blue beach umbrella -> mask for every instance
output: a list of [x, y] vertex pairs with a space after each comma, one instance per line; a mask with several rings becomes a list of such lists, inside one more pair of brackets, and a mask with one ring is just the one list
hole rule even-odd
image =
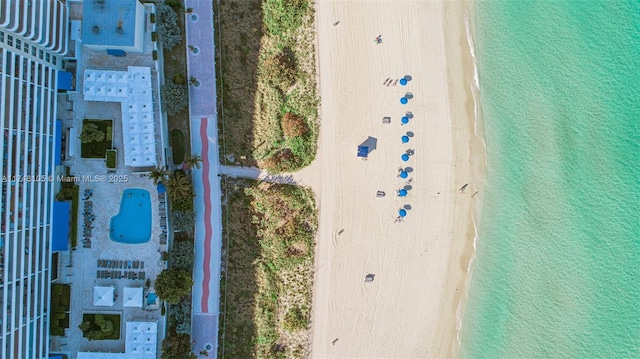
[[402, 97], [400, 100], [401, 105], [402, 104], [406, 104], [408, 103], [408, 99], [406, 97]]
[[401, 217], [405, 217], [407, 213], [405, 209], [400, 209], [398, 212], [399, 216]]
[[403, 179], [407, 178], [408, 176], [408, 172], [404, 171], [402, 171], [399, 173], [399, 177]]
[[409, 122], [409, 118], [406, 116], [405, 116], [401, 118], [401, 123], [404, 124], [408, 124]]
[[406, 189], [400, 189], [397, 194], [398, 194], [399, 197], [405, 197], [407, 194], [408, 193]]
[[401, 137], [402, 143], [408, 143], [409, 141], [409, 137], [405, 135], [404, 135]]
[[157, 186], [157, 192], [160, 194], [162, 194], [166, 192], [166, 186], [161, 182], [159, 182]]
[[399, 85], [405, 86], [407, 84], [407, 80], [405, 78], [401, 78], [403, 79], [400, 79], [399, 83], [401, 84]]
[[404, 155], [403, 153], [401, 157], [402, 161], [406, 161], [405, 162], [409, 160], [409, 155], [405, 153]]

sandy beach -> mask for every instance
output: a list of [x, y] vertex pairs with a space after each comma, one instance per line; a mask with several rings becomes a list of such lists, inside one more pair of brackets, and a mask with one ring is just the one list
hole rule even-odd
[[[456, 357], [458, 351], [457, 332], [466, 296], [469, 264], [473, 256], [475, 232], [474, 220], [482, 199], [482, 180], [484, 173], [484, 148], [481, 138], [477, 136], [472, 92], [473, 68], [464, 22], [469, 4], [461, 2], [417, 1], [321, 1], [316, 2], [317, 16], [319, 79], [321, 100], [321, 128], [318, 159], [311, 167], [301, 173], [318, 193], [320, 212], [316, 257], [311, 358], [411, 358]], [[375, 138], [376, 145], [366, 161], [356, 157], [356, 150], [369, 136]], [[399, 79], [406, 75], [412, 77], [406, 86], [382, 85], [386, 78]], [[408, 210], [404, 221], [395, 224], [399, 209], [406, 206]], [[407, 125], [401, 126], [400, 119], [409, 110], [414, 116]], [[410, 167], [408, 179], [397, 177], [399, 167]], [[408, 148], [414, 151], [408, 162], [402, 162], [401, 156]], [[408, 196], [399, 198], [395, 191], [408, 185]], [[400, 98], [408, 92], [414, 95], [405, 106], [400, 103]], [[365, 275], [375, 274], [374, 282], [364, 283]], [[384, 116], [392, 117], [390, 125], [381, 123]], [[410, 142], [404, 145], [400, 137], [409, 134]], [[386, 197], [376, 198], [377, 190], [386, 192]], [[383, 43], [373, 43], [379, 34]]]

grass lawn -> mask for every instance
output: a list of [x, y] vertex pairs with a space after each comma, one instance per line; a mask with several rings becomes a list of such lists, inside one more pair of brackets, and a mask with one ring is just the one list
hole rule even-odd
[[[109, 321], [112, 323], [113, 327], [112, 331], [108, 333], [105, 333], [101, 340], [119, 340], [120, 338], [121, 316], [116, 314], [101, 314], [105, 321]], [[92, 323], [90, 330], [93, 331], [100, 331], [101, 328], [97, 325], [95, 321], [98, 314], [85, 313], [83, 316], [83, 323], [88, 322]], [[86, 333], [83, 333], [83, 336], [87, 338]]]
[[[244, 165], [259, 166], [273, 172], [294, 171], [308, 165], [315, 157], [318, 133], [318, 101], [316, 81], [314, 37], [314, 18], [313, 7], [310, 0], [296, 0], [284, 7], [282, 0], [248, 0], [240, 2], [214, 2], [219, 37], [215, 39], [220, 52], [218, 62], [222, 76], [219, 80], [218, 94], [223, 100], [219, 110], [226, 121], [221, 124], [223, 149], [221, 153], [223, 163], [227, 163], [224, 154], [233, 154], [236, 162]], [[305, 120], [307, 131], [303, 137], [285, 138], [281, 124], [282, 117], [289, 112]]]
[[317, 226], [317, 214], [311, 190], [289, 185], [277, 185], [225, 178], [225, 185], [230, 192], [224, 208], [225, 214], [223, 244], [226, 254], [222, 291], [221, 315], [225, 324], [220, 333], [219, 357], [240, 358], [300, 358], [308, 356], [310, 333], [307, 327], [311, 309], [311, 293], [313, 277], [314, 239]]
[[81, 146], [81, 158], [105, 158], [106, 152], [107, 150], [112, 148], [112, 132], [113, 120], [83, 119], [83, 126], [92, 123], [96, 125], [99, 129], [99, 130], [105, 134], [105, 140], [100, 142], [82, 143]]
[[[177, 75], [183, 79], [187, 79], [186, 52], [186, 47], [184, 19], [184, 12], [177, 12], [177, 19], [178, 25], [183, 36], [182, 41], [170, 50], [163, 50], [165, 78], [170, 79], [174, 79]], [[171, 132], [175, 129], [181, 130], [184, 133], [189, 133], [190, 130], [188, 106], [177, 114], [168, 116], [168, 127]], [[186, 154], [185, 156], [190, 154], [190, 138], [186, 135], [184, 139], [185, 142], [184, 146]], [[174, 0], [173, 3], [180, 3], [184, 9], [184, 2], [181, 0]], [[182, 161], [176, 162], [174, 148], [174, 164], [182, 163]]]
[[170, 140], [172, 149], [173, 157], [173, 161], [176, 166], [183, 163], [185, 159], [186, 147], [186, 137], [183, 131], [179, 129], [175, 128], [170, 131]]
[[117, 150], [114, 150], [110, 149], [106, 151], [106, 167], [110, 169], [113, 169], [117, 168]]

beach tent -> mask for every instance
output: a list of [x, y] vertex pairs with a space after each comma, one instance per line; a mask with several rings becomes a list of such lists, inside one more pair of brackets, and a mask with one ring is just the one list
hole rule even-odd
[[406, 161], [405, 162], [409, 160], [409, 155], [405, 153], [401, 156], [402, 161]]
[[409, 137], [405, 135], [404, 134], [401, 138], [402, 143], [408, 143], [409, 141]]
[[141, 308], [143, 304], [143, 288], [125, 287], [123, 290], [123, 307], [134, 307]]
[[368, 157], [369, 149], [369, 147], [367, 146], [358, 146], [357, 156], [365, 158]]
[[407, 172], [403, 170], [403, 172], [402, 170], [399, 174], [399, 177], [404, 179], [408, 177], [408, 172]]
[[94, 295], [93, 306], [108, 306], [110, 307], [114, 305], [114, 296], [115, 288], [112, 286], [102, 287], [104, 286], [94, 286]]
[[405, 209], [400, 209], [398, 212], [399, 216], [401, 217], [405, 217], [407, 213]]
[[406, 189], [400, 189], [397, 193], [399, 197], [405, 197], [407, 194], [408, 193]]

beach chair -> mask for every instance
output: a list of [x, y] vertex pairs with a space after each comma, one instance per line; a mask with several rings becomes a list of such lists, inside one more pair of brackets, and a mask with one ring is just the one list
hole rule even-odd
[[144, 280], [146, 275], [144, 271], [141, 271], [137, 274], [139, 274], [138, 277], [138, 279], [143, 280]]
[[383, 117], [382, 119], [382, 123], [385, 124], [390, 124], [391, 122], [391, 118], [389, 117]]
[[133, 261], [132, 268], [134, 269], [138, 269], [139, 265], [139, 261]]
[[144, 267], [144, 261], [141, 261], [140, 266], [141, 269], [145, 268]]

